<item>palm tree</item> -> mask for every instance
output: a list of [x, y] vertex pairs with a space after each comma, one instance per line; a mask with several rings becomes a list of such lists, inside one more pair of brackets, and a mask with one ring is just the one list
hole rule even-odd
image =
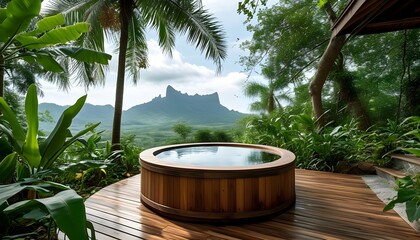
[[275, 95], [277, 92], [283, 88], [283, 84], [279, 81], [275, 81], [270, 79], [268, 85], [255, 81], [248, 82], [245, 88], [244, 92], [246, 96], [251, 97], [259, 97], [259, 101], [257, 101], [251, 104], [251, 111], [259, 111], [271, 113], [276, 110], [281, 110], [282, 106], [279, 100], [285, 100], [290, 102], [291, 98], [286, 94]]
[[215, 20], [202, 6], [200, 0], [71, 0], [52, 0], [45, 10], [50, 14], [61, 12], [73, 20], [84, 20], [91, 24], [92, 30], [85, 37], [83, 45], [87, 47], [92, 47], [98, 50], [104, 50], [104, 37], [114, 37], [113, 41], [119, 44], [118, 48], [119, 52], [115, 101], [115, 108], [112, 133], [112, 141], [113, 149], [120, 149], [121, 122], [125, 76], [126, 69], [131, 76], [134, 83], [138, 82], [140, 69], [148, 66], [146, 34], [146, 28], [149, 27], [156, 30], [158, 34], [158, 42], [163, 51], [170, 54], [175, 42], [175, 35], [176, 31], [187, 35], [187, 39], [204, 53], [206, 58], [210, 58], [214, 60], [220, 73], [221, 67], [221, 62], [226, 56], [226, 45], [224, 39], [224, 34], [220, 26]]

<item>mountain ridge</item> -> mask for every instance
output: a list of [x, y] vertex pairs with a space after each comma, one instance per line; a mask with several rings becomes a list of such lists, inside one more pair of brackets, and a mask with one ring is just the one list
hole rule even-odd
[[[133, 127], [136, 125], [142, 126], [147, 125], [153, 126], [173, 124], [177, 122], [185, 122], [193, 125], [196, 124], [204, 125], [208, 124], [213, 125], [232, 125], [240, 118], [247, 115], [234, 110], [230, 110], [221, 104], [218, 93], [216, 92], [205, 95], [190, 95], [181, 92], [168, 85], [166, 91], [166, 97], [160, 95], [152, 99], [151, 101], [134, 106], [124, 111], [122, 115], [122, 127], [127, 126]], [[109, 105], [94, 105], [87, 102], [73, 121], [74, 129], [82, 129], [86, 124], [100, 122], [103, 128], [110, 128], [112, 125], [112, 121], [114, 110], [113, 106]], [[54, 120], [57, 121], [61, 114], [68, 106], [62, 106], [52, 103], [41, 103], [39, 106], [39, 112], [49, 111]], [[48, 129], [53, 127], [53, 123], [48, 123], [42, 122], [40, 127], [44, 129]]]

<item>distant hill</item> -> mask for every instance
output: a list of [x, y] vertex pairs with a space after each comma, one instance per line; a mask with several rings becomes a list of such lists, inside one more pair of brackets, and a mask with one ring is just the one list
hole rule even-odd
[[[224, 126], [233, 126], [236, 121], [246, 115], [235, 110], [229, 110], [220, 103], [218, 94], [217, 92], [207, 95], [189, 95], [176, 90], [170, 84], [166, 90], [166, 97], [159, 96], [146, 103], [134, 106], [123, 112], [122, 119], [122, 126], [123, 130], [129, 130], [135, 134], [144, 134], [144, 130], [149, 128], [160, 129], [168, 131], [173, 124], [179, 122], [186, 122], [193, 126], [207, 126], [211, 127]], [[110, 131], [112, 124], [114, 109], [111, 105], [107, 105], [99, 106], [86, 103], [79, 114], [74, 120], [72, 126], [72, 130], [80, 130], [88, 123], [92, 123], [101, 122], [99, 129]], [[41, 103], [39, 107], [40, 112], [50, 111], [49, 112], [56, 122], [61, 114], [68, 106], [60, 106], [53, 103]], [[39, 127], [45, 131], [50, 131], [55, 124], [42, 122]], [[141, 128], [142, 132], [137, 133]]]
[[[110, 126], [112, 125], [112, 120], [114, 109], [111, 105], [103, 105], [103, 106], [88, 104], [90, 103], [85, 103], [82, 109], [73, 121], [72, 126], [74, 126], [78, 129], [81, 128], [76, 126], [84, 127], [85, 124], [90, 123], [94, 123], [101, 122], [101, 125]], [[61, 115], [64, 110], [70, 106], [62, 106], [52, 103], [41, 103], [39, 106], [39, 112], [43, 112], [48, 111], [55, 121], [57, 121]], [[44, 129], [48, 129], [56, 124], [54, 123], [41, 123], [41, 127], [47, 127]]]

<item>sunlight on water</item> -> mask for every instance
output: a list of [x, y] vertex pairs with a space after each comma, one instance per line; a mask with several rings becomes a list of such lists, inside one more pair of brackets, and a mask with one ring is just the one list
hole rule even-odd
[[156, 155], [161, 161], [170, 163], [181, 164], [187, 164], [201, 166], [216, 166], [220, 167], [233, 166], [243, 166], [260, 164], [274, 161], [280, 158], [280, 156], [257, 149], [240, 147], [218, 146], [194, 146], [188, 147], [178, 148], [162, 152]]

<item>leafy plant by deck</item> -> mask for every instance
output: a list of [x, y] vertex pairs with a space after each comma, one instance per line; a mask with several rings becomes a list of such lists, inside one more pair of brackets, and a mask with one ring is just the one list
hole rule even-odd
[[412, 126], [412, 130], [409, 131], [403, 135], [403, 139], [402, 141], [406, 143], [407, 147], [403, 147], [400, 149], [411, 154], [413, 154], [418, 157], [420, 157], [420, 116], [413, 116], [404, 120], [403, 124], [404, 123], [409, 125]]
[[[38, 135], [38, 100], [35, 85], [31, 85], [28, 91], [25, 101], [25, 109], [27, 121], [27, 131], [23, 128], [17, 119], [14, 113], [2, 97], [0, 100], [0, 110], [3, 114], [1, 119], [5, 121], [0, 122], [0, 130], [7, 136], [13, 150], [19, 157], [21, 161], [17, 162], [16, 169], [17, 179], [22, 179], [43, 170], [50, 168], [54, 162], [62, 152], [80, 137], [97, 127], [100, 123], [92, 125], [85, 129], [75, 134], [74, 136], [70, 134], [69, 128], [73, 119], [81, 109], [86, 99], [86, 96], [81, 97], [76, 103], [65, 110], [50, 135], [45, 139], [39, 142]], [[7, 146], [8, 142], [4, 141], [3, 144]]]
[[[50, 224], [54, 223], [71, 239], [81, 239], [79, 240], [89, 239], [86, 230], [88, 227], [91, 231], [92, 239], [96, 239], [92, 224], [86, 221], [86, 216], [83, 198], [78, 195], [75, 191], [63, 185], [51, 182], [32, 179], [27, 179], [23, 181], [6, 185], [0, 185], [0, 217], [2, 224], [0, 228], [0, 235], [5, 235], [9, 234], [8, 230], [15, 224], [28, 224], [28, 221], [33, 222], [39, 221], [45, 218], [51, 218]], [[33, 191], [43, 198], [36, 198], [13, 202], [13, 198], [26, 190]], [[34, 235], [34, 233], [27, 234], [20, 232], [19, 236]], [[9, 236], [14, 239], [17, 236]]]
[[370, 162], [379, 165], [385, 164], [388, 159], [384, 158], [394, 152], [411, 151], [418, 150], [419, 142], [417, 136], [420, 129], [418, 121], [418, 117], [410, 117], [399, 124], [393, 121], [389, 121], [387, 126], [372, 128], [367, 131], [363, 131], [359, 129], [357, 123], [353, 120], [347, 123], [336, 126], [332, 122], [327, 126], [321, 129], [317, 128], [316, 121], [309, 115], [304, 114], [296, 115], [287, 112], [251, 117], [246, 123], [242, 135], [236, 140], [241, 142], [262, 144], [280, 147], [290, 150], [296, 154], [296, 167], [316, 170], [331, 171], [339, 171], [338, 167], [342, 164], [349, 166], [353, 163], [362, 162]]
[[[21, 223], [30, 219], [35, 222], [50, 218], [53, 223], [71, 239], [88, 239], [86, 228], [87, 224], [83, 200], [77, 193], [65, 186], [51, 182], [43, 181], [36, 179], [37, 174], [50, 168], [57, 159], [60, 154], [80, 137], [95, 128], [98, 124], [92, 125], [74, 135], [68, 130], [72, 121], [84, 104], [86, 96], [81, 97], [76, 103], [65, 110], [51, 134], [44, 139], [38, 139], [38, 99], [35, 85], [31, 85], [25, 98], [26, 130], [18, 121], [15, 114], [2, 97], [0, 97], [0, 110], [3, 114], [0, 119], [0, 129], [3, 134], [2, 138], [7, 137], [7, 141], [0, 141], [2, 149], [10, 149], [11, 153], [0, 162], [1, 183], [8, 183], [14, 176], [19, 182], [0, 186], [0, 216], [2, 223], [0, 234], [9, 234], [9, 228], [17, 223]], [[19, 193], [25, 190], [29, 190], [26, 196]]]
[[413, 177], [407, 176], [401, 179], [396, 179], [397, 189], [397, 195], [384, 207], [383, 211], [388, 211], [395, 207], [396, 203], [405, 203], [407, 217], [410, 222], [413, 222], [420, 219], [420, 173]]

